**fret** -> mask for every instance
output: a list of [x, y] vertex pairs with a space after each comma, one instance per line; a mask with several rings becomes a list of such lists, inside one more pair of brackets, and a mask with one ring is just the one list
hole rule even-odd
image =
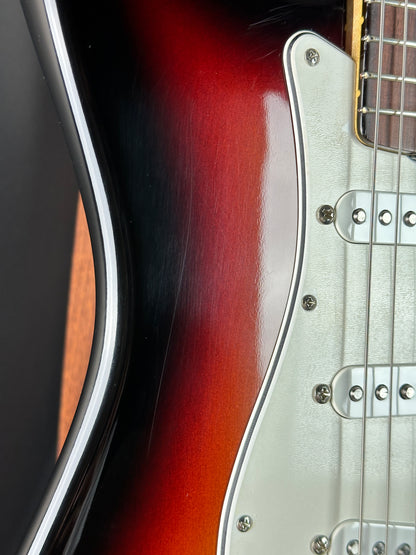
[[[364, 0], [367, 5], [384, 3], [387, 6], [397, 7], [404, 8], [406, 7], [406, 4], [404, 1], [396, 0], [387, 0], [384, 2], [381, 1], [383, 0]], [[416, 4], [411, 3], [407, 3], [407, 7], [410, 10], [416, 10]]]
[[[403, 115], [403, 117], [407, 117], [416, 118], [416, 111], [404, 111], [389, 109], [379, 109], [378, 111], [380, 115], [393, 116], [398, 116]], [[368, 107], [364, 106], [365, 107], [359, 108], [358, 112], [364, 115], [371, 114], [375, 114], [377, 113], [376, 109], [372, 107]]]
[[[357, 71], [357, 91], [355, 111], [357, 115], [356, 124], [356, 133], [362, 141], [370, 146], [374, 144], [377, 124], [377, 143], [380, 148], [397, 151], [400, 143], [403, 154], [416, 153], [416, 0], [362, 0], [363, 12], [357, 11], [353, 24], [357, 26], [353, 33], [355, 44], [354, 58], [359, 67]], [[384, 12], [384, 32], [380, 33], [380, 23], [382, 8]], [[375, 108], [379, 94], [382, 109], [376, 114]], [[402, 67], [404, 46], [407, 48], [405, 67]], [[382, 47], [382, 64], [379, 68], [379, 55]], [[401, 105], [402, 93], [404, 97], [404, 105]], [[403, 28], [407, 20], [407, 31]]]
[[[393, 38], [383, 38], [383, 44], [387, 45], [396, 46], [402, 46], [405, 44], [404, 40]], [[380, 43], [380, 37], [373, 35], [366, 34], [362, 37], [362, 41], [366, 43]], [[416, 48], [416, 41], [406, 41], [406, 48]]]
[[[380, 76], [381, 80], [395, 82], [402, 82], [403, 80], [402, 76], [393, 75], [387, 74], [383, 74]], [[360, 74], [360, 78], [365, 80], [372, 79], [377, 79], [379, 74], [366, 71]], [[405, 77], [403, 81], [407, 84], [416, 84], [416, 78], [410, 77]]]

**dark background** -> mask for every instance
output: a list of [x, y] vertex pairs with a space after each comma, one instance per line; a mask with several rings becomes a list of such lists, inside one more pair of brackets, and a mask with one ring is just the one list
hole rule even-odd
[[60, 124], [38, 61], [19, 2], [15, 0], [3, 0], [0, 4], [0, 318], [0, 551], [4, 554], [15, 553], [32, 519], [50, 478], [55, 461], [61, 373], [67, 298], [77, 192], [75, 179]]

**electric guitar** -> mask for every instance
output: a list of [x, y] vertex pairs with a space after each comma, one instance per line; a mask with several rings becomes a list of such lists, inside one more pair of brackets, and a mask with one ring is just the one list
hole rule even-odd
[[95, 264], [97, 299], [95, 338], [87, 377], [79, 406], [42, 506], [20, 550], [24, 553], [106, 553], [256, 555], [316, 553], [412, 555], [416, 548], [415, 416], [416, 412], [415, 294], [416, 198], [415, 134], [416, 98], [416, 6], [407, 0], [305, 0], [289, 2], [141, 1], [23, 0], [25, 14], [58, 108], [74, 162], [89, 224]]

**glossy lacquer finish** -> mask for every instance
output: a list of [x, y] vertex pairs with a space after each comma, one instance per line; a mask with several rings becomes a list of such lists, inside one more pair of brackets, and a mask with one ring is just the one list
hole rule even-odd
[[276, 340], [290, 284], [296, 235], [296, 169], [292, 126], [282, 68], [282, 50], [288, 35], [298, 30], [311, 27], [341, 46], [344, 17], [342, 2], [256, 2], [246, 6], [236, 2], [136, 1], [123, 4], [61, 1], [58, 6], [88, 118], [107, 161], [125, 217], [130, 243], [134, 290], [133, 350], [118, 423], [99, 487], [78, 546], [77, 553], [213, 554], [216, 550], [220, 514], [232, 467]]

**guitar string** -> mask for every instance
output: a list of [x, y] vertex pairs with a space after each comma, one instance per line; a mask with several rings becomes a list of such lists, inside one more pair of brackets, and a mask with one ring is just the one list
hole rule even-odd
[[362, 420], [361, 447], [360, 493], [359, 524], [359, 553], [362, 554], [363, 534], [364, 502], [365, 482], [365, 459], [366, 445], [367, 423], [367, 396], [368, 382], [369, 348], [370, 314], [371, 297], [373, 246], [374, 240], [374, 224], [375, 196], [377, 161], [378, 150], [381, 90], [382, 59], [384, 39], [385, 5], [385, 0], [381, 0], [380, 6], [379, 43], [376, 94], [374, 141], [373, 148], [373, 157], [371, 171], [371, 191], [370, 224], [368, 259], [365, 324], [364, 367], [364, 389], [363, 394], [364, 398]]
[[403, 31], [402, 67], [401, 76], [400, 101], [399, 128], [399, 139], [397, 153], [397, 170], [396, 193], [395, 222], [393, 260], [392, 259], [393, 272], [391, 329], [390, 362], [389, 404], [388, 427], [387, 450], [387, 463], [386, 516], [385, 520], [386, 526], [386, 536], [385, 553], [388, 553], [389, 537], [390, 506], [391, 488], [391, 468], [392, 446], [392, 411], [393, 375], [394, 359], [395, 325], [397, 278], [397, 267], [399, 227], [401, 223], [399, 215], [400, 203], [401, 165], [403, 150], [403, 137], [405, 98], [405, 83], [407, 59], [408, 17], [408, 0], [405, 0], [404, 10]]

